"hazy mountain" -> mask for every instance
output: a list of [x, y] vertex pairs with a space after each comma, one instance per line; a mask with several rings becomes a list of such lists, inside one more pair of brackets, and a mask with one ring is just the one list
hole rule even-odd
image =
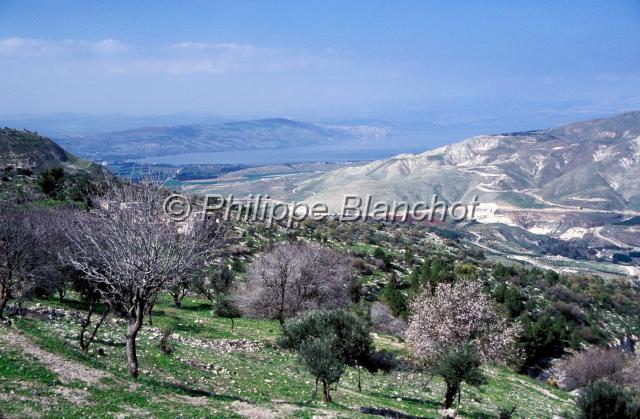
[[289, 119], [277, 118], [202, 125], [193, 125], [149, 127], [92, 135], [56, 137], [56, 142], [85, 158], [112, 160], [132, 159], [184, 153], [213, 152], [235, 150], [268, 149], [323, 144], [329, 144], [351, 138], [385, 135], [389, 132], [385, 128], [365, 126], [342, 126], [315, 124], [295, 121]]
[[67, 113], [0, 115], [0, 126], [8, 126], [20, 129], [26, 129], [39, 132], [45, 135], [54, 137], [83, 135], [124, 130], [145, 126], [191, 125], [196, 124], [208, 124], [225, 122], [230, 119], [210, 114], [192, 114], [142, 115], [138, 116], [117, 114], [99, 114], [95, 115], [66, 112]]
[[291, 197], [302, 199], [326, 200], [337, 209], [344, 193], [372, 194], [375, 200], [402, 200], [415, 201], [429, 199], [433, 193], [449, 201], [466, 200], [478, 195], [481, 202], [506, 207], [534, 209], [554, 207], [572, 209], [588, 208], [596, 210], [640, 210], [640, 112], [629, 112], [615, 117], [585, 121], [551, 129], [527, 132], [473, 137], [458, 143], [418, 154], [407, 154], [331, 172], [318, 177], [300, 182], [291, 193]]
[[73, 173], [84, 172], [103, 173], [107, 172], [102, 166], [79, 158], [65, 150], [50, 139], [28, 131], [5, 128], [0, 130], [0, 167], [5, 168], [9, 166], [16, 168], [29, 169], [35, 173], [55, 167], [63, 167], [66, 172]]

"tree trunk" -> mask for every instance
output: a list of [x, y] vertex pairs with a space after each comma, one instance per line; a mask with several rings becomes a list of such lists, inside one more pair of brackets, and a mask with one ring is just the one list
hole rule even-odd
[[135, 378], [137, 378], [139, 374], [139, 368], [136, 350], [136, 343], [137, 335], [142, 325], [145, 305], [143, 301], [137, 301], [134, 307], [132, 307], [129, 313], [129, 320], [126, 341], [126, 352], [128, 363], [128, 373]]
[[453, 384], [447, 384], [444, 407], [445, 409], [449, 409], [452, 405], [458, 393], [459, 387], [459, 385]]
[[87, 343], [87, 348], [95, 339], [97, 335], [97, 333], [102, 324], [106, 318], [110, 311], [110, 309], [106, 308], [104, 313], [102, 315], [94, 328], [94, 329]]
[[152, 311], [155, 304], [149, 302], [147, 310], [147, 314], [149, 318], [149, 322], [148, 322], [150, 326], [154, 326], [153, 325]]
[[231, 330], [233, 333], [234, 327], [234, 319], [233, 317], [229, 318], [231, 319]]
[[181, 299], [177, 297], [174, 297], [174, 303], [177, 308], [181, 308]]
[[320, 378], [316, 376], [314, 388], [312, 394], [312, 400], [315, 400], [317, 396], [318, 383]]
[[363, 392], [362, 391], [361, 382], [361, 370], [360, 366], [356, 364], [357, 373], [357, 388], [359, 393]]
[[326, 379], [324, 379], [322, 380], [323, 386], [323, 401], [326, 403], [330, 403], [332, 400], [330, 395], [330, 391], [329, 384]]
[[79, 342], [81, 350], [86, 353], [88, 350], [88, 345], [85, 341], [85, 336], [87, 328], [90, 324], [92, 315], [94, 311], [94, 304], [90, 303], [86, 318], [82, 321], [81, 325], [81, 329], [79, 338]]
[[90, 310], [85, 320], [82, 324], [81, 332], [80, 337], [80, 346], [83, 352], [88, 352], [89, 347], [96, 337], [98, 331], [108, 314], [110, 310], [109, 308], [106, 308], [104, 312], [96, 324], [88, 340], [85, 340], [84, 335], [85, 337], [86, 330], [90, 324], [91, 317], [93, 313], [94, 309], [93, 303], [90, 306]]
[[4, 285], [0, 284], [0, 319], [4, 319], [3, 313], [8, 299], [8, 293]]

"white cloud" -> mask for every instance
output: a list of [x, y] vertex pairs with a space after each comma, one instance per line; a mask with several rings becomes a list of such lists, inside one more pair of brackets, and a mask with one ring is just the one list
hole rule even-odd
[[123, 52], [127, 50], [128, 46], [120, 41], [112, 39], [106, 39], [94, 42], [81, 40], [50, 40], [13, 37], [0, 40], [0, 55], [6, 56], [29, 57], [34, 58], [45, 57], [55, 57], [64, 55], [85, 54], [108, 55]]
[[259, 48], [253, 45], [229, 42], [231, 43], [207, 43], [186, 41], [170, 45], [170, 49], [198, 51], [211, 50], [223, 50], [230, 51], [251, 52], [255, 52], [259, 50], [268, 50], [265, 48]]
[[149, 73], [156, 73], [174, 75], [201, 74], [210, 74], [221, 73], [229, 68], [228, 64], [223, 62], [216, 62], [212, 60], [189, 60], [155, 59], [149, 59], [147, 60], [133, 60], [113, 65], [109, 67], [108, 72], [112, 74]]
[[0, 57], [10, 57], [17, 60], [25, 59], [34, 60], [40, 59], [57, 60], [61, 66], [68, 65], [77, 66], [95, 64], [94, 68], [102, 69], [106, 74], [167, 74], [172, 75], [195, 74], [218, 74], [226, 72], [282, 72], [308, 67], [315, 59], [313, 55], [304, 52], [280, 48], [261, 47], [249, 44], [230, 42], [217, 43], [188, 41], [158, 46], [129, 45], [111, 38], [96, 41], [76, 40], [52, 40], [12, 37], [0, 40]]

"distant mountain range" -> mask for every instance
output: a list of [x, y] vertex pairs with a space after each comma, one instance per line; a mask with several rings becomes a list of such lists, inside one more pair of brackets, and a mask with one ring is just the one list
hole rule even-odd
[[[463, 201], [470, 202], [476, 195], [480, 204], [476, 213], [477, 220], [485, 224], [505, 224], [531, 233], [569, 240], [585, 240], [596, 247], [640, 249], [640, 151], [640, 112], [630, 112], [612, 117], [579, 122], [551, 129], [495, 135], [476, 136], [457, 143], [418, 154], [403, 154], [390, 158], [318, 173], [307, 173], [239, 181], [236, 174], [229, 175], [229, 182], [223, 177], [211, 184], [185, 185], [186, 189], [201, 192], [233, 193], [237, 196], [260, 193], [288, 202], [298, 201], [325, 202], [333, 212], [340, 212], [345, 194], [371, 195], [375, 201], [429, 202], [434, 194], [447, 202]], [[478, 242], [485, 239], [488, 230], [477, 228]]]
[[54, 167], [63, 167], [67, 173], [84, 173], [101, 174], [106, 173], [106, 169], [99, 165], [79, 158], [65, 150], [50, 139], [29, 131], [6, 128], [0, 130], [0, 168], [6, 168], [10, 166], [17, 169], [30, 169], [34, 174]]
[[412, 202], [429, 198], [435, 194], [448, 201], [469, 200], [476, 194], [481, 202], [504, 207], [534, 209], [551, 208], [640, 211], [640, 112], [630, 112], [613, 117], [580, 122], [556, 128], [536, 131], [473, 137], [458, 143], [417, 154], [406, 154], [330, 172], [316, 178], [303, 180], [290, 191], [291, 198], [322, 200], [335, 204], [346, 193], [371, 194], [375, 200], [406, 200]]
[[283, 118], [228, 122], [212, 124], [151, 127], [146, 127], [99, 134], [75, 136], [56, 136], [56, 141], [62, 146], [83, 157], [95, 160], [114, 160], [135, 159], [185, 153], [210, 152], [241, 150], [270, 149], [334, 143], [352, 138], [388, 135], [390, 130], [384, 128], [360, 125], [356, 126], [342, 126], [306, 123]]
[[147, 126], [185, 125], [208, 124], [226, 122], [231, 119], [205, 113], [194, 113], [158, 115], [142, 115], [138, 116], [118, 114], [85, 114], [69, 112], [60, 112], [45, 114], [22, 114], [0, 115], [0, 125], [4, 126], [35, 131], [51, 137], [83, 135], [94, 133], [99, 133], [124, 130]]

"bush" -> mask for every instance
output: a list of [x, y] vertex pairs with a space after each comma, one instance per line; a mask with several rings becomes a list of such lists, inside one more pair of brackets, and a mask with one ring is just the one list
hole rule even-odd
[[371, 305], [370, 314], [370, 322], [374, 329], [379, 332], [402, 338], [407, 327], [406, 321], [394, 317], [390, 309], [383, 302], [375, 302]]
[[501, 419], [511, 419], [516, 410], [516, 406], [512, 406], [512, 407], [508, 409], [506, 408], [500, 408], [498, 414], [498, 418]]
[[562, 365], [566, 379], [566, 387], [569, 389], [584, 387], [605, 378], [618, 383], [621, 378], [620, 374], [625, 365], [626, 357], [624, 353], [620, 350], [598, 349], [593, 349], [584, 352], [580, 352], [567, 359]]
[[174, 330], [168, 328], [161, 329], [161, 334], [159, 344], [159, 348], [162, 353], [166, 355], [170, 355], [174, 352], [175, 348], [169, 344], [170, 338]]
[[601, 380], [588, 386], [579, 398], [577, 402], [577, 406], [580, 412], [578, 417], [582, 419], [613, 419], [638, 418], [640, 414], [640, 410], [638, 405], [629, 392], [607, 381]]

